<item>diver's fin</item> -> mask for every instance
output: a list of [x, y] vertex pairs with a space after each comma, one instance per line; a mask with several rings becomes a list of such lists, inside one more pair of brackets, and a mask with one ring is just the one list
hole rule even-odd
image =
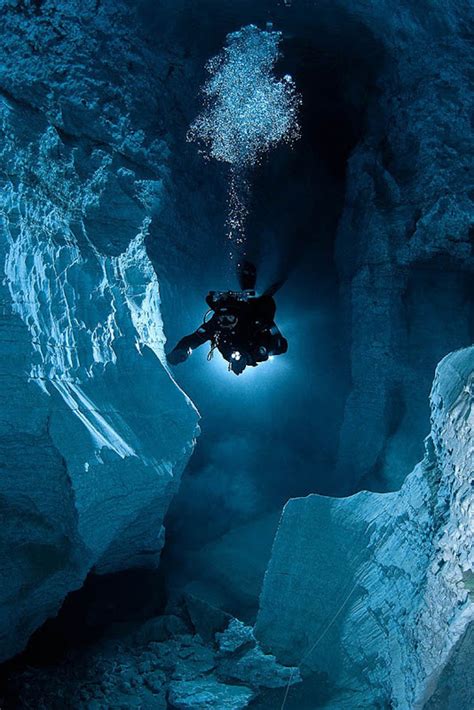
[[263, 295], [268, 296], [273, 296], [284, 284], [286, 280], [287, 279], [281, 279], [269, 287], [264, 291]]
[[243, 290], [254, 290], [256, 285], [257, 275], [256, 267], [252, 262], [246, 260], [240, 261], [237, 266], [237, 275], [240, 287]]

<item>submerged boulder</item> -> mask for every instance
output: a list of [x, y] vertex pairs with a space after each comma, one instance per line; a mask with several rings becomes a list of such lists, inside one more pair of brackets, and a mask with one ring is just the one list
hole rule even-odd
[[242, 710], [247, 707], [254, 696], [253, 692], [250, 688], [239, 685], [228, 685], [220, 682], [213, 678], [202, 678], [192, 681], [179, 681], [170, 683], [169, 701], [172, 707], [178, 710], [194, 710], [198, 708], [205, 710]]
[[246, 625], [242, 622], [236, 619], [232, 619], [224, 632], [216, 634], [216, 639], [218, 643], [220, 652], [223, 654], [227, 654], [242, 650], [242, 648], [248, 647], [250, 645], [254, 647], [256, 643], [252, 627]]
[[212, 641], [218, 632], [222, 632], [228, 625], [232, 618], [231, 615], [190, 594], [185, 594], [184, 599], [186, 612], [197, 634], [206, 642]]
[[[62, 708], [65, 696], [70, 706], [82, 710], [94, 707], [98, 710], [114, 707], [162, 708], [170, 706], [178, 709], [195, 708], [240, 710], [259, 698], [264, 698], [269, 689], [282, 688], [301, 681], [297, 668], [287, 668], [278, 663], [274, 656], [264, 653], [253, 636], [252, 628], [233, 618], [224, 632], [215, 634], [214, 641], [203, 642], [199, 635], [188, 633], [185, 620], [172, 616], [156, 617], [140, 625], [117, 625], [112, 635], [107, 636], [86, 649], [74, 650], [60, 665], [34, 668], [12, 673], [7, 682], [8, 697], [14, 697], [19, 707]], [[162, 640], [150, 641], [150, 632], [157, 628]]]
[[255, 634], [265, 648], [272, 650], [283, 663], [299, 665], [304, 674], [325, 673], [331, 685], [333, 701], [323, 706], [330, 708], [394, 707], [408, 709], [425, 707], [432, 695], [435, 709], [437, 695], [445, 700], [444, 709], [473, 706], [474, 698], [472, 684], [450, 685], [445, 670], [450, 663], [458, 678], [470, 673], [471, 663], [467, 647], [472, 647], [474, 546], [473, 484], [474, 448], [474, 347], [448, 355], [439, 365], [431, 394], [432, 432], [426, 443], [426, 457], [408, 477], [400, 492], [382, 494], [363, 492], [341, 500], [314, 495], [290, 501], [284, 509], [264, 583]]
[[224, 632], [216, 634], [216, 641], [218, 645], [219, 653], [217, 671], [219, 677], [231, 682], [244, 682], [254, 688], [278, 688], [292, 685], [301, 681], [299, 668], [282, 666], [273, 655], [264, 652], [258, 643], [251, 627], [236, 619], [232, 619]]

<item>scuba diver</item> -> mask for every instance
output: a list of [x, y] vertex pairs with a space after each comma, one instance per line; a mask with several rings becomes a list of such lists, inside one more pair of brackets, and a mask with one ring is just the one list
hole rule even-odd
[[188, 359], [194, 349], [210, 340], [211, 348], [208, 357], [210, 361], [216, 348], [229, 364], [228, 370], [240, 375], [248, 365], [254, 367], [259, 363], [268, 360], [271, 356], [283, 354], [287, 351], [287, 342], [278, 329], [274, 321], [276, 307], [273, 296], [283, 282], [276, 283], [259, 296], [255, 291], [256, 281], [256, 268], [251, 262], [245, 261], [238, 265], [238, 277], [241, 291], [210, 291], [206, 298], [209, 309], [205, 315], [202, 325], [192, 334], [182, 338], [167, 356], [167, 360], [171, 365], [176, 365]]

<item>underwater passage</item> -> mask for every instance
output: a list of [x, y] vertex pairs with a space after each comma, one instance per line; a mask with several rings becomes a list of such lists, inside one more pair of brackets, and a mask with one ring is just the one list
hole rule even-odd
[[0, 710], [43, 710], [472, 710], [474, 642], [474, 282], [471, 4], [465, 0], [159, 0], [6, 0], [1, 3], [0, 101]]

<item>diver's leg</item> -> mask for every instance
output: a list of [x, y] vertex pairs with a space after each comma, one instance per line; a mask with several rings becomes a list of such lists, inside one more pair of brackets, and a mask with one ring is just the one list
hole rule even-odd
[[268, 296], [273, 297], [274, 294], [284, 285], [285, 281], [285, 279], [280, 279], [282, 280], [276, 282], [266, 289], [263, 294], [264, 296]]
[[278, 355], [286, 353], [288, 349], [288, 343], [274, 323], [270, 332], [271, 333], [268, 344], [268, 355]]
[[237, 274], [240, 287], [243, 290], [254, 290], [256, 286], [257, 273], [256, 268], [254, 264], [247, 260], [243, 260], [238, 263], [237, 268]]

